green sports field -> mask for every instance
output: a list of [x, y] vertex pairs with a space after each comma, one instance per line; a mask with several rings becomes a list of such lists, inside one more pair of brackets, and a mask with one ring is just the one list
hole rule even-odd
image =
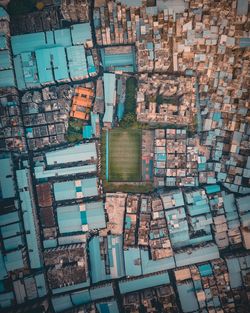
[[118, 129], [109, 130], [108, 141], [108, 145], [109, 150], [108, 155], [108, 163], [109, 181], [118, 182], [128, 182], [141, 181], [141, 130], [137, 129]]

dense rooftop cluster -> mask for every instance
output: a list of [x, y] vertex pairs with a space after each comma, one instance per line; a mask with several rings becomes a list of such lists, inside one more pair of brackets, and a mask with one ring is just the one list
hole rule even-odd
[[248, 313], [250, 300], [250, 206], [249, 45], [249, 2], [245, 0], [167, 0], [45, 0], [22, 12], [14, 12], [11, 6], [0, 0], [0, 311], [8, 313], [123, 313], [151, 312], [186, 313]]

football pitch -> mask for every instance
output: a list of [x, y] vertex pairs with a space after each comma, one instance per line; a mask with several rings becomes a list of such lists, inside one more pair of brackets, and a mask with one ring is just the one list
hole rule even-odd
[[137, 129], [113, 129], [108, 132], [108, 142], [106, 142], [106, 146], [108, 143], [108, 177], [109, 175], [108, 181], [119, 182], [128, 182], [141, 181], [141, 130]]

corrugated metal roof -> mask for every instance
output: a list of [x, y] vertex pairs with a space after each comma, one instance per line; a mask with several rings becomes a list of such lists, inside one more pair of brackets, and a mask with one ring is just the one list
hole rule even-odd
[[72, 44], [71, 38], [71, 34], [70, 29], [69, 29], [65, 28], [67, 29], [62, 29], [54, 30], [55, 43], [58, 45], [59, 45], [66, 48], [67, 47], [71, 46]]
[[91, 300], [94, 301], [101, 299], [110, 297], [114, 296], [114, 292], [112, 284], [106, 284], [101, 286], [93, 287], [90, 290], [90, 292]]
[[77, 162], [83, 162], [93, 159], [97, 159], [96, 146], [94, 142], [91, 143], [88, 143], [80, 144], [70, 147], [64, 149], [60, 149], [46, 153], [46, 160], [48, 165], [62, 164], [66, 163]]
[[91, 274], [92, 282], [95, 283], [99, 281], [103, 281], [104, 280], [109, 279], [109, 277], [105, 272], [105, 267], [104, 260], [101, 259], [100, 250], [100, 238], [98, 237], [92, 237], [89, 242], [89, 252], [91, 268]]
[[177, 288], [183, 312], [194, 312], [198, 310], [199, 308], [194, 289], [193, 283], [190, 281], [177, 285]]
[[44, 179], [44, 178], [65, 176], [78, 174], [83, 173], [93, 173], [97, 171], [97, 167], [96, 164], [92, 164], [88, 165], [78, 166], [62, 168], [47, 170], [42, 166], [34, 167], [36, 179]]
[[78, 305], [85, 304], [91, 302], [91, 299], [89, 290], [88, 289], [86, 290], [79, 291], [77, 292], [71, 293], [71, 299], [74, 305]]
[[22, 67], [21, 55], [18, 55], [13, 58], [13, 60], [15, 69], [15, 73], [17, 84], [18, 89], [21, 90], [25, 89], [26, 88], [24, 76], [23, 72]]
[[2, 280], [6, 278], [7, 278], [7, 273], [4, 260], [1, 249], [0, 252], [0, 280]]
[[45, 249], [52, 248], [58, 247], [57, 246], [57, 239], [46, 239], [48, 240], [43, 240], [43, 245]]
[[73, 305], [71, 301], [71, 299], [69, 294], [64, 295], [59, 297], [56, 297], [52, 298], [52, 304], [55, 311], [56, 312], [60, 312], [70, 308], [74, 306]]
[[235, 257], [236, 258], [226, 258], [227, 265], [228, 267], [230, 282], [231, 288], [237, 288], [241, 286], [242, 286], [241, 270], [240, 268], [239, 259]]
[[104, 47], [101, 51], [101, 55], [104, 69], [104, 71], [115, 71], [121, 69], [122, 69], [126, 72], [133, 72], [135, 69], [135, 57], [133, 48], [131, 46], [131, 52], [129, 53], [109, 54], [105, 52], [105, 48]]
[[87, 77], [88, 75], [87, 65], [85, 52], [85, 48], [81, 45], [79, 46], [73, 46], [69, 47], [66, 49], [68, 61], [70, 76], [73, 80], [81, 79], [83, 77]]
[[250, 47], [250, 38], [240, 38], [240, 48], [245, 48]]
[[141, 278], [136, 278], [128, 280], [124, 280], [119, 282], [119, 287], [121, 294], [123, 294], [140, 290], [148, 288], [150, 288], [162, 285], [169, 284], [170, 282], [168, 272], [161, 272], [163, 273], [154, 274], [156, 275], [145, 276]]
[[10, 53], [8, 50], [5, 50], [1, 51], [0, 49], [0, 70], [12, 68]]
[[159, 10], [162, 10], [166, 9], [170, 11], [171, 12], [179, 13], [183, 13], [188, 7], [188, 3], [187, 3], [183, 0], [157, 0], [157, 5]]
[[72, 41], [74, 45], [85, 44], [87, 40], [92, 40], [91, 28], [89, 23], [82, 23], [80, 24], [76, 24], [71, 26], [71, 29]]
[[45, 33], [43, 32], [37, 32], [39, 33], [24, 34], [22, 35], [12, 36], [11, 39], [12, 50], [14, 55], [17, 55], [23, 52], [27, 52], [34, 51], [42, 47], [46, 46]]
[[[26, 232], [25, 234], [28, 247], [28, 251], [30, 262], [31, 268], [40, 268], [42, 265], [41, 258], [37, 238], [35, 224], [35, 212], [34, 214], [35, 207], [32, 207], [31, 197], [29, 191], [20, 191], [19, 194], [21, 202], [21, 209], [22, 209], [24, 225]], [[28, 185], [28, 180], [27, 176], [28, 174], [28, 170], [25, 169], [21, 170], [17, 170], [16, 173], [18, 186], [20, 190]]]
[[39, 80], [41, 84], [49, 83], [53, 83], [54, 81], [51, 63], [51, 57], [50, 50], [48, 49], [40, 49], [35, 52], [36, 54], [37, 66], [38, 70]]
[[42, 274], [37, 274], [35, 277], [35, 279], [37, 287], [38, 296], [41, 297], [45, 296], [47, 293], [46, 283], [45, 282], [45, 278], [44, 274], [40, 273]]
[[182, 252], [179, 252], [175, 253], [175, 257], [176, 265], [177, 267], [182, 266], [184, 266], [207, 261], [218, 258], [220, 257], [218, 248], [215, 244], [211, 244], [206, 246], [194, 248], [190, 248]]
[[62, 47], [56, 47], [52, 49], [50, 49], [51, 57], [50, 57], [52, 61], [53, 65], [53, 69], [56, 82], [57, 81], [61, 81], [68, 80], [69, 78], [68, 67], [66, 57], [66, 53], [64, 48]]
[[[11, 37], [12, 50], [15, 57], [14, 60], [15, 69], [18, 83], [18, 88], [21, 90], [34, 87], [39, 87], [39, 84], [51, 84], [56, 82], [54, 81], [69, 81], [69, 73], [72, 80], [79, 80], [88, 77], [88, 72], [85, 51], [83, 46], [72, 46], [72, 39], [74, 45], [84, 44], [88, 40], [92, 40], [91, 29], [89, 23], [72, 25], [70, 29], [61, 29], [52, 31], [20, 35]], [[20, 54], [22, 54], [22, 59], [24, 58], [29, 59], [28, 62], [21, 60]], [[28, 53], [30, 55], [35, 51], [35, 57], [28, 57]], [[67, 48], [68, 62], [66, 58], [66, 50]], [[90, 67], [92, 71], [93, 63]], [[39, 80], [35, 80], [38, 76]]]
[[104, 228], [106, 227], [106, 223], [104, 211], [104, 205], [102, 201], [97, 201], [99, 202], [90, 202], [85, 204], [87, 217], [87, 223], [90, 230]]
[[82, 231], [82, 225], [81, 221], [80, 210], [78, 205], [71, 205], [73, 206], [69, 206], [57, 207], [57, 215], [59, 230], [61, 234], [66, 233], [78, 232]]
[[14, 212], [13, 212], [1, 215], [0, 222], [0, 226], [6, 225], [17, 222], [20, 220], [19, 217], [18, 212], [16, 211]]
[[248, 13], [248, 7], [249, 1], [247, 0], [237, 0], [237, 15], [247, 15]]
[[7, 251], [19, 248], [20, 246], [24, 246], [24, 243], [22, 238], [19, 234], [19, 236], [17, 236], [6, 239], [3, 240], [4, 246], [6, 251]]
[[13, 292], [10, 292], [6, 293], [1, 293], [0, 296], [0, 307], [5, 308], [5, 307], [9, 307], [13, 304], [15, 297]]
[[143, 250], [142, 248], [141, 253], [142, 265], [142, 269], [143, 275], [165, 270], [170, 269], [175, 267], [175, 262], [173, 257], [165, 258], [157, 260], [150, 259], [149, 257], [149, 253], [147, 250]]
[[90, 280], [88, 279], [87, 278], [86, 282], [81, 283], [77, 284], [71, 285], [66, 286], [53, 289], [52, 290], [52, 294], [58, 294], [60, 293], [74, 291], [76, 289], [82, 289], [87, 287], [90, 286]]
[[89, 246], [90, 260], [91, 268], [91, 272], [92, 282], [94, 283], [105, 280], [119, 278], [125, 275], [124, 265], [123, 250], [122, 246], [123, 242], [122, 236], [111, 236], [111, 235], [107, 237], [108, 242], [107, 243], [108, 247], [107, 251], [107, 255], [109, 263], [110, 270], [110, 274], [106, 274], [105, 269], [105, 264], [103, 259], [101, 259], [100, 250], [100, 240], [104, 239], [101, 237], [94, 237], [90, 239]]
[[5, 34], [4, 33], [0, 33], [0, 49], [7, 49], [7, 38]]
[[120, 3], [128, 6], [134, 7], [138, 7], [142, 6], [142, 0], [119, 0]]
[[112, 123], [113, 119], [113, 113], [115, 101], [116, 89], [116, 79], [115, 74], [109, 73], [104, 73], [104, 78], [103, 76], [104, 82], [104, 91], [105, 109], [105, 113], [103, 118], [103, 122], [106, 123]]
[[11, 198], [15, 196], [15, 191], [13, 174], [12, 167], [12, 162], [10, 157], [5, 157], [0, 159], [0, 169], [1, 167], [0, 176], [0, 198]]
[[141, 260], [140, 248], [130, 248], [126, 250], [124, 250], [124, 254], [125, 266], [126, 276], [138, 276], [142, 275]]
[[22, 253], [20, 250], [15, 250], [17, 251], [13, 251], [6, 254], [4, 258], [5, 264], [7, 271], [13, 271], [17, 269], [21, 269], [24, 267], [24, 263]]
[[4, 70], [0, 71], [0, 88], [13, 87], [17, 86], [16, 85], [14, 75], [14, 71], [11, 69], [7, 70]]

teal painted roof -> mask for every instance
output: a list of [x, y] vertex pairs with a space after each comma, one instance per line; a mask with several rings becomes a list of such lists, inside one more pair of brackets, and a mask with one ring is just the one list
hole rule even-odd
[[71, 26], [71, 32], [73, 45], [85, 44], [87, 40], [92, 40], [91, 28], [89, 23], [83, 23], [79, 24], [76, 24]]
[[250, 47], [250, 38], [240, 38], [240, 48], [246, 48]]
[[[40, 268], [42, 265], [38, 244], [37, 234], [35, 224], [36, 223], [35, 218], [34, 212], [35, 208], [32, 205], [31, 199], [29, 191], [24, 191], [19, 192], [21, 203], [21, 207], [23, 215], [24, 226], [26, 231], [25, 235], [28, 248], [28, 252], [30, 261], [31, 268]], [[16, 172], [18, 188], [21, 189], [28, 186], [28, 170], [24, 169], [22, 170], [17, 170]]]
[[175, 267], [175, 262], [173, 257], [165, 258], [157, 260], [150, 259], [149, 257], [149, 253], [147, 250], [143, 250], [142, 248], [141, 253], [142, 265], [142, 269], [143, 275], [154, 273], [156, 272], [165, 270], [170, 269]]
[[10, 307], [13, 303], [15, 301], [15, 297], [13, 292], [8, 292], [6, 293], [1, 293], [0, 296], [0, 306], [4, 308], [5, 307]]
[[12, 68], [11, 59], [10, 54], [8, 50], [0, 50], [0, 70], [4, 70], [7, 69]]
[[71, 38], [71, 34], [70, 29], [57, 29], [59, 30], [54, 30], [55, 43], [60, 46], [65, 47], [65, 48], [71, 46], [72, 44]]
[[114, 292], [112, 284], [110, 283], [111, 284], [107, 284], [94, 287], [91, 288], [90, 291], [91, 300], [94, 301], [101, 299], [110, 297], [114, 296]]
[[66, 233], [78, 232], [82, 231], [82, 225], [81, 221], [80, 210], [78, 205], [72, 205], [74, 206], [57, 207], [57, 215], [59, 230], [61, 234]]
[[5, 264], [7, 271], [13, 271], [17, 269], [22, 269], [24, 266], [23, 258], [22, 253], [20, 250], [15, 250], [17, 251], [10, 252], [6, 254], [4, 258]]
[[88, 77], [87, 63], [86, 60], [85, 50], [84, 46], [80, 45], [81, 46], [73, 46], [69, 47], [66, 49], [68, 61], [70, 76], [72, 80], [79, 80], [85, 77]]
[[104, 240], [103, 237], [92, 237], [89, 243], [89, 251], [91, 268], [91, 272], [92, 282], [94, 283], [105, 280], [119, 278], [125, 275], [124, 265], [123, 250], [123, 236], [115, 236], [109, 235], [107, 239], [108, 264], [107, 264], [110, 268], [110, 274], [106, 274], [105, 269], [105, 265], [104, 261], [101, 257], [100, 242]]
[[198, 310], [199, 308], [195, 292], [194, 291], [194, 287], [192, 281], [187, 281], [187, 282], [180, 284], [177, 285], [177, 288], [183, 312], [194, 312]]
[[103, 122], [112, 123], [113, 119], [114, 104], [116, 91], [116, 81], [115, 74], [109, 73], [104, 73], [104, 78], [103, 76], [104, 82], [104, 93], [105, 109], [105, 113], [103, 118]]
[[16, 86], [14, 74], [14, 71], [11, 69], [7, 70], [4, 70], [0, 71], [0, 88], [14, 87]]
[[0, 218], [0, 226], [1, 226], [17, 222], [20, 220], [19, 217], [18, 212], [16, 211], [13, 212], [1, 215]]
[[119, 0], [120, 3], [128, 6], [134, 7], [138, 7], [142, 6], [142, 0]]
[[58, 243], [57, 245], [57, 239], [46, 239], [48, 240], [43, 240], [43, 245], [45, 249], [52, 248], [53, 248], [57, 247]]
[[208, 262], [207, 264], [205, 264], [198, 266], [199, 270], [200, 273], [202, 277], [207, 276], [213, 275], [213, 271], [211, 266]]
[[227, 265], [229, 274], [231, 288], [237, 288], [242, 286], [243, 282], [242, 283], [241, 270], [239, 260], [236, 256], [235, 258], [226, 258]]
[[218, 248], [215, 244], [211, 244], [201, 247], [193, 248], [189, 248], [189, 249], [183, 252], [181, 252], [175, 253], [175, 257], [176, 265], [177, 267], [184, 266], [207, 261], [214, 259], [219, 258], [219, 252]]
[[41, 84], [50, 83], [54, 82], [52, 67], [51, 62], [51, 54], [49, 49], [40, 49], [36, 51], [37, 68], [38, 70], [39, 80]]
[[25, 34], [22, 35], [12, 36], [11, 39], [12, 50], [14, 55], [17, 55], [23, 52], [27, 52], [34, 51], [40, 48], [44, 48], [45, 45], [46, 47], [45, 33], [41, 32], [37, 33]]
[[[18, 57], [15, 63], [14, 61], [15, 66], [17, 66], [17, 68], [15, 67], [16, 73], [17, 71], [19, 76], [20, 74], [21, 79], [24, 79], [25, 83], [26, 86], [30, 88], [39, 87], [40, 85], [38, 77], [38, 71], [36, 61], [34, 56], [33, 53], [29, 52], [23, 52], [25, 53], [21, 53], [21, 58], [19, 61]], [[17, 80], [19, 79], [17, 76]], [[21, 75], [20, 73], [21, 70]], [[19, 81], [18, 84], [19, 86]]]
[[92, 55], [88, 55], [87, 58], [88, 70], [89, 74], [96, 74], [96, 68], [94, 62], [93, 56]]
[[0, 49], [7, 49], [7, 39], [5, 34], [4, 33], [0, 33]]
[[123, 294], [136, 291], [154, 287], [162, 285], [165, 285], [170, 283], [169, 275], [168, 272], [163, 272], [148, 276], [145, 276], [141, 278], [136, 278], [128, 280], [124, 280], [119, 282], [119, 287], [121, 294]]
[[104, 205], [102, 201], [97, 201], [99, 202], [90, 202], [85, 204], [86, 209], [87, 221], [87, 222], [89, 229], [96, 229], [105, 228], [106, 226], [106, 224], [104, 212]]
[[24, 242], [21, 236], [19, 236], [21, 235], [17, 236], [6, 239], [3, 240], [4, 246], [6, 251], [17, 249], [22, 246], [24, 246]]
[[83, 138], [86, 139], [91, 139], [92, 137], [92, 131], [93, 133], [92, 127], [91, 125], [87, 125], [83, 127]]
[[74, 199], [78, 196], [77, 195], [78, 192], [82, 192], [81, 196], [79, 195], [80, 198], [91, 197], [96, 196], [98, 195], [97, 182], [98, 182], [96, 177], [92, 177], [94, 178], [87, 178], [83, 180], [80, 181], [81, 186], [77, 187], [76, 185], [75, 187], [75, 181], [71, 181], [61, 182], [54, 183], [54, 192], [56, 201], [60, 201], [70, 199]]
[[66, 294], [59, 297], [53, 297], [52, 300], [52, 304], [55, 311], [56, 312], [60, 312], [64, 310], [72, 308], [72, 303], [71, 299], [70, 294]]
[[49, 170], [46, 170], [43, 166], [39, 166], [34, 168], [35, 172], [35, 175], [36, 179], [44, 179], [44, 178], [65, 176], [78, 174], [83, 173], [81, 174], [88, 173], [93, 173], [97, 171], [97, 167], [96, 164], [89, 164], [91, 165], [86, 165], [70, 167], [53, 169]]
[[119, 309], [116, 301], [114, 299], [113, 301], [105, 302], [103, 302], [96, 304], [97, 309], [99, 313], [119, 313]]
[[141, 258], [140, 248], [130, 248], [126, 250], [124, 250], [124, 254], [125, 266], [126, 276], [138, 276], [142, 275]]
[[104, 71], [111, 71], [122, 70], [126, 72], [134, 72], [135, 70], [135, 57], [133, 48], [131, 46], [131, 52], [127, 53], [111, 54], [106, 53], [106, 51], [104, 47], [101, 51], [101, 53], [102, 61], [104, 69]]
[[221, 189], [219, 185], [207, 185], [209, 186], [205, 186], [205, 189], [208, 195], [209, 194], [219, 192], [220, 192]]
[[1, 229], [1, 233], [3, 238], [6, 238], [10, 237], [15, 236], [19, 233], [21, 232], [21, 224], [19, 223], [14, 223], [6, 226], [2, 226]]
[[62, 47], [52, 47], [54, 48], [44, 49], [40, 49], [36, 51], [36, 56], [37, 64], [39, 79], [42, 84], [47, 83], [54, 82], [54, 76], [56, 81], [67, 80], [69, 77], [66, 58], [65, 49]]
[[[79, 80], [88, 77], [88, 67], [85, 52], [83, 45], [79, 46], [79, 44], [83, 44], [88, 40], [92, 40], [91, 29], [89, 23], [72, 25], [70, 28], [51, 31], [28, 34], [13, 36], [11, 38], [11, 42], [14, 58], [14, 62], [18, 88], [22, 90], [29, 88], [36, 88], [40, 87], [40, 84], [53, 84], [56, 82], [69, 81], [71, 76], [71, 80]], [[95, 70], [93, 60], [89, 59], [90, 63], [89, 69], [92, 74]], [[22, 53], [22, 59], [19, 57]]]
[[4, 260], [3, 255], [1, 249], [0, 252], [0, 280], [7, 278], [7, 273]]
[[76, 289], [82, 289], [90, 286], [90, 280], [88, 279], [87, 278], [86, 282], [81, 283], [77, 284], [69, 285], [66, 286], [53, 289], [52, 290], [52, 294], [57, 294], [65, 292], [70, 292], [75, 290]]
[[47, 293], [46, 283], [45, 282], [45, 278], [44, 274], [40, 273], [42, 274], [37, 274], [35, 277], [35, 279], [37, 287], [38, 296], [41, 297], [45, 296]]
[[14, 178], [13, 176], [12, 165], [12, 161], [10, 157], [5, 157], [0, 159], [0, 169], [1, 167], [0, 174], [0, 199], [3, 198], [11, 198], [15, 196]]
[[0, 5], [0, 19], [4, 18], [8, 18], [9, 16], [9, 15], [6, 10], [2, 7]]
[[13, 58], [13, 61], [15, 69], [15, 73], [17, 84], [17, 88], [20, 90], [22, 90], [26, 88], [24, 75], [22, 67], [22, 64], [21, 55], [18, 55]]
[[95, 159], [97, 158], [96, 148], [95, 143], [86, 143], [82, 144], [79, 144], [72, 147], [67, 148], [63, 149], [60, 149], [46, 153], [46, 160], [48, 165], [62, 164], [74, 162], [78, 162], [82, 161], [83, 162], [91, 160], [92, 158]]
[[56, 47], [52, 49], [50, 49], [50, 50], [52, 57], [53, 66], [54, 74], [56, 81], [68, 80], [69, 78], [68, 70], [67, 65], [66, 55], [65, 50], [63, 47]]
[[72, 293], [71, 294], [71, 298], [74, 305], [78, 305], [85, 304], [91, 302], [91, 299], [89, 290], [88, 289], [86, 290], [79, 291]]

